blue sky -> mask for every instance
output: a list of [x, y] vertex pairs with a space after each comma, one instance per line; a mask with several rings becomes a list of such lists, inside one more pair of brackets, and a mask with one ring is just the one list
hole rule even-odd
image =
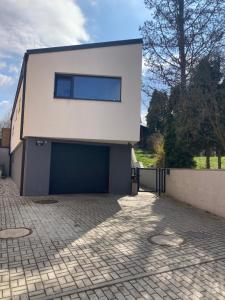
[[[0, 3], [0, 105], [0, 119], [4, 118], [10, 112], [14, 98], [21, 64], [23, 55], [26, 49], [44, 47], [106, 41], [125, 39], [137, 38], [141, 37], [138, 29], [148, 17], [148, 11], [144, 5], [144, 0], [41, 0], [1, 0]], [[146, 114], [144, 105], [142, 111], [142, 115]]]

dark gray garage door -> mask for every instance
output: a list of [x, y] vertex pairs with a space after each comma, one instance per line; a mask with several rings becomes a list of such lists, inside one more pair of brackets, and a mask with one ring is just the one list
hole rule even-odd
[[96, 146], [61, 143], [53, 143], [52, 146], [51, 165], [50, 186], [50, 194], [62, 194], [85, 193], [103, 193], [108, 192], [109, 172], [109, 148], [102, 146]]

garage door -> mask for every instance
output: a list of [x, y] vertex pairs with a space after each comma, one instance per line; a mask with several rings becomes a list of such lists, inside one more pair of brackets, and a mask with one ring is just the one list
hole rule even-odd
[[58, 143], [53, 143], [52, 146], [50, 179], [50, 194], [62, 194], [85, 193], [103, 193], [108, 192], [109, 172], [109, 147], [99, 146], [80, 145], [76, 144]]

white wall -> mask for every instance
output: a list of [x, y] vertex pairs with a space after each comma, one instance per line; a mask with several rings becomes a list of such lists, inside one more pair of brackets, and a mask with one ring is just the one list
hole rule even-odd
[[166, 194], [176, 199], [213, 213], [223, 217], [225, 217], [225, 170], [202, 170], [180, 169], [170, 169], [170, 175], [166, 175]]
[[139, 173], [140, 179], [139, 177], [140, 187], [141, 189], [152, 190], [152, 191], [156, 190], [156, 170], [153, 170], [141, 168], [139, 169]]
[[[26, 93], [24, 119], [24, 129], [23, 136], [73, 139], [84, 140], [129, 143], [139, 141], [140, 115], [141, 91], [141, 64], [142, 56], [140, 43], [131, 45], [115, 46], [50, 53], [36, 54], [29, 55], [27, 70]], [[54, 91], [54, 78], [55, 72], [64, 73], [74, 73], [91, 75], [122, 76], [122, 102], [93, 101], [85, 100], [54, 99], [53, 95]]]
[[11, 145], [10, 150], [12, 153], [19, 144], [21, 142], [20, 137], [21, 118], [22, 108], [22, 101], [23, 87], [23, 83], [22, 81], [21, 85], [19, 93], [18, 92], [17, 102], [13, 116], [12, 120], [11, 131]]

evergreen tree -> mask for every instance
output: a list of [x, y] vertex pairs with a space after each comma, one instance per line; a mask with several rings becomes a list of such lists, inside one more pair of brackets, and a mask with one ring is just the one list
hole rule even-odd
[[[220, 59], [218, 55], [213, 55], [203, 58], [193, 71], [188, 90], [190, 99], [190, 106], [192, 113], [192, 123], [195, 124], [195, 128], [197, 132], [195, 143], [200, 151], [205, 150], [209, 153], [211, 148], [223, 149], [223, 137], [225, 137], [223, 129], [225, 124], [224, 116], [225, 110], [225, 86], [223, 82], [223, 76], [221, 72]], [[222, 134], [222, 138], [219, 134], [220, 131]], [[219, 125], [215, 122], [219, 120]]]
[[178, 85], [177, 87], [171, 90], [171, 94], [169, 98], [169, 105], [170, 111], [167, 120], [165, 130], [165, 163], [166, 167], [181, 168], [191, 168], [195, 166], [195, 163], [193, 159], [193, 150], [190, 146], [190, 137], [188, 133], [185, 128], [180, 128], [184, 124], [180, 121], [182, 117], [182, 111], [180, 111], [180, 89]]
[[162, 134], [164, 133], [168, 109], [168, 98], [166, 93], [161, 91], [155, 90], [154, 89], [149, 105], [148, 112], [146, 116], [147, 125], [149, 129], [149, 134], [151, 135], [158, 132]]
[[[191, 76], [196, 67], [203, 57], [205, 57], [224, 45], [225, 31], [225, 0], [145, 0], [145, 3], [150, 12], [150, 18], [143, 25], [140, 29], [143, 37], [145, 62], [148, 68], [149, 78], [150, 79], [144, 89], [148, 95], [151, 82], [154, 86], [154, 80], [170, 88], [172, 96], [169, 102], [169, 115], [165, 138], [166, 138], [165, 145], [167, 161], [170, 161], [169, 157], [175, 155], [167, 152], [169, 148], [177, 153], [173, 163], [182, 167], [193, 166], [193, 161], [192, 156], [197, 149], [199, 135], [202, 131], [206, 135], [210, 130], [210, 138], [212, 127], [225, 150], [225, 126], [222, 126], [224, 116], [220, 112], [223, 100], [222, 96], [211, 97], [215, 90], [208, 85], [212, 78], [218, 84], [217, 78], [216, 60], [213, 68], [216, 72], [208, 77], [207, 73], [201, 72], [204, 84], [211, 88], [208, 90], [201, 86], [195, 87], [198, 93], [203, 99], [199, 97], [195, 103], [189, 92]], [[158, 129], [162, 131], [160, 119], [153, 121], [153, 132]], [[205, 115], [207, 114], [208, 121], [202, 115], [202, 108]], [[211, 145], [211, 138], [206, 142]], [[152, 115], [156, 116], [155, 110]], [[208, 128], [205, 132], [206, 123]], [[148, 111], [151, 116], [152, 112]], [[181, 164], [183, 160], [183, 166]]]

